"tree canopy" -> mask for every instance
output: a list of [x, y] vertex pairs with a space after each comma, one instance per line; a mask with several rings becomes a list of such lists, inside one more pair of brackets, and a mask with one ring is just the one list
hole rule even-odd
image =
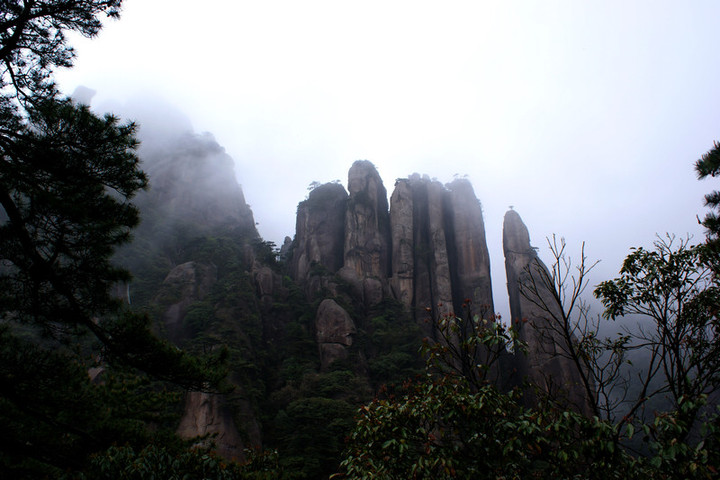
[[67, 32], [76, 32], [87, 37], [94, 37], [102, 29], [102, 17], [119, 18], [122, 0], [1, 0], [0, 6], [0, 89], [2, 93], [3, 107], [8, 107], [8, 100], [35, 101], [39, 98], [53, 97], [56, 93], [52, 76], [53, 70], [57, 67], [71, 67], [75, 54], [73, 48], [67, 42]]
[[[706, 214], [705, 218], [701, 222], [707, 229], [709, 239], [714, 242], [718, 242], [720, 235], [720, 217], [718, 217], [717, 210], [720, 206], [720, 191], [713, 191], [705, 196], [705, 200], [706, 206], [710, 207], [711, 211]], [[716, 177], [720, 172], [720, 144], [715, 142], [713, 148], [704, 154], [695, 164], [695, 168], [700, 180], [709, 176]]]
[[[122, 1], [0, 1], [0, 247], [0, 422], [4, 427], [0, 448], [0, 476], [11, 478], [57, 477], [61, 471], [84, 469], [91, 454], [103, 451], [114, 443], [142, 446], [159, 439], [168, 448], [180, 448], [181, 442], [174, 435], [176, 407], [182, 387], [200, 389], [215, 388], [226, 374], [222, 368], [208, 369], [207, 364], [153, 335], [149, 317], [127, 311], [111, 290], [130, 276], [111, 262], [116, 248], [129, 241], [140, 216], [131, 199], [148, 184], [136, 153], [135, 126], [110, 115], [96, 116], [89, 108], [60, 97], [52, 81], [53, 68], [71, 66], [74, 52], [65, 39], [68, 30], [92, 37], [102, 28], [102, 16], [118, 17]], [[208, 361], [221, 361], [222, 350]]]

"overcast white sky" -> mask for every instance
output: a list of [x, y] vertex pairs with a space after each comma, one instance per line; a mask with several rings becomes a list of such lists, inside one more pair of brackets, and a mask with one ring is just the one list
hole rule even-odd
[[[589, 258], [603, 260], [594, 278], [597, 282], [615, 275], [630, 246], [650, 245], [656, 233], [703, 236], [695, 217], [704, 215], [702, 196], [719, 185], [714, 181], [697, 182], [692, 163], [720, 137], [720, 2], [714, 1], [395, 1], [246, 1], [126, 0], [122, 20], [109, 23], [96, 40], [72, 39], [79, 55], [74, 69], [57, 74], [62, 88], [69, 94], [79, 84], [98, 90], [96, 105], [111, 99], [124, 102], [138, 95], [157, 95], [188, 116], [197, 132], [210, 131], [236, 162], [238, 177], [264, 238], [280, 244], [285, 235], [293, 236], [296, 204], [304, 198], [311, 181], [345, 180], [352, 161], [365, 158], [375, 163], [391, 194], [395, 179], [419, 171], [446, 183], [456, 174], [468, 175], [484, 208], [496, 298], [506, 289], [502, 252], [502, 218], [512, 204], [530, 229], [531, 239], [547, 261], [545, 237], [556, 233], [566, 237], [573, 253], [584, 240]], [[508, 308], [496, 299], [501, 313]]]

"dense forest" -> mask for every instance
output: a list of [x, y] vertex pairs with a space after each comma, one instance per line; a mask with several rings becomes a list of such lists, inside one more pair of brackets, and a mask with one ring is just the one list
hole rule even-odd
[[[503, 243], [511, 319], [495, 314], [482, 208], [469, 181], [459, 178], [447, 184], [416, 174], [397, 179], [390, 197], [373, 163], [358, 160], [350, 167], [347, 182], [314, 183], [297, 207], [296, 233], [279, 246], [262, 239], [235, 175], [233, 161], [211, 135], [165, 129], [161, 136], [111, 115], [97, 115], [79, 98], [64, 98], [53, 83], [54, 68], [71, 66], [74, 54], [66, 33], [96, 36], [105, 17], [119, 17], [122, 0], [91, 0], [64, 2], [18, 0], [2, 3], [0, 38], [0, 389], [0, 474], [5, 478], [226, 478], [271, 479], [376, 478], [716, 478], [720, 467], [720, 418], [717, 411], [720, 380], [718, 249], [720, 193], [708, 194], [707, 238], [699, 243], [671, 236], [657, 238], [653, 249], [632, 248], [616, 277], [591, 287], [584, 250], [574, 264], [563, 239], [549, 239], [551, 265], [543, 264], [518, 213], [511, 209], [504, 218]], [[717, 144], [695, 164], [700, 179], [720, 173], [720, 148]], [[604, 305], [601, 317], [592, 316], [585, 299], [592, 294]], [[619, 318], [625, 328], [605, 328]]]

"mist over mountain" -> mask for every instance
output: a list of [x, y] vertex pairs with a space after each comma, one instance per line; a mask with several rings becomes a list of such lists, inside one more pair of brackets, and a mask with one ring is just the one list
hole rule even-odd
[[[244, 448], [266, 446], [279, 449], [285, 458], [317, 459], [317, 465], [305, 466], [309, 479], [333, 470], [356, 405], [369, 400], [380, 385], [398, 382], [420, 371], [423, 361], [418, 351], [424, 341], [445, 343], [435, 321], [445, 315], [478, 315], [488, 322], [496, 322], [492, 283], [505, 279], [492, 279], [481, 204], [469, 180], [458, 178], [446, 185], [417, 173], [396, 180], [390, 197], [373, 163], [365, 160], [354, 162], [348, 171], [347, 190], [340, 182], [318, 183], [298, 205], [295, 233], [280, 247], [259, 237], [252, 211], [235, 176], [233, 161], [209, 133], [195, 134], [188, 119], [161, 105], [143, 102], [139, 111], [127, 104], [122, 115], [140, 121], [141, 159], [151, 187], [135, 199], [143, 216], [133, 242], [118, 253], [117, 261], [131, 270], [134, 278], [120, 293], [133, 307], [153, 315], [158, 331], [184, 349], [197, 353], [220, 348], [230, 349], [230, 378], [236, 389], [231, 395], [187, 394], [179, 432], [184, 437], [213, 434], [221, 455], [242, 460]], [[555, 375], [571, 391], [575, 383], [562, 359], [542, 360], [547, 344], [532, 328], [521, 328], [519, 320], [543, 323], [541, 312], [512, 308], [515, 322], [533, 348], [530, 361], [507, 352], [493, 369], [493, 378], [502, 389], [519, 384], [519, 375], [541, 368], [547, 380]], [[518, 213], [509, 211], [513, 227], [505, 227], [506, 255], [522, 255], [508, 264], [509, 295], [518, 301], [517, 278], [537, 257]], [[582, 392], [568, 396], [568, 405], [583, 411]], [[304, 436], [321, 437], [320, 445], [301, 441]]]

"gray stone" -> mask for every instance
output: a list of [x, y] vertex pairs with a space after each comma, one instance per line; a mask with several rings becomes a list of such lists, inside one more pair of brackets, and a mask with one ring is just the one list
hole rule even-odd
[[413, 296], [414, 270], [415, 255], [413, 209], [413, 199], [410, 181], [406, 179], [401, 179], [396, 182], [391, 199], [390, 216], [392, 254], [391, 285], [394, 297], [408, 307], [412, 306]]
[[356, 161], [352, 166], [348, 174], [348, 181], [349, 199], [345, 219], [344, 258], [344, 266], [354, 269], [359, 275], [387, 279], [389, 272], [389, 216], [386, 190], [378, 173], [373, 164], [367, 161]]
[[[558, 319], [563, 317], [560, 307], [554, 297], [552, 287], [548, 285], [550, 273], [531, 245], [528, 231], [517, 212], [510, 210], [505, 215], [503, 235], [508, 291], [510, 302], [512, 323], [519, 329], [519, 339], [527, 344], [527, 354], [516, 354], [514, 360], [514, 364], [521, 379], [525, 379], [555, 400], [563, 402], [582, 413], [590, 414], [588, 400], [585, 394], [580, 373], [570, 359], [563, 355], [563, 346], [565, 341], [555, 326]], [[530, 388], [525, 391], [526, 402], [531, 405], [537, 402], [537, 396]], [[536, 286], [532, 291], [524, 287], [532, 283]], [[546, 308], [539, 307], [544, 304]]]
[[321, 365], [324, 370], [335, 361], [347, 358], [347, 348], [351, 346], [353, 342], [353, 336], [356, 332], [356, 327], [349, 314], [339, 305], [333, 299], [325, 299], [320, 303], [316, 316], [316, 337], [319, 348], [321, 359]]
[[347, 199], [347, 194], [342, 186], [337, 184], [325, 184], [314, 189], [309, 195], [308, 199], [299, 204], [296, 222], [296, 233], [291, 262], [291, 271], [293, 278], [303, 284], [310, 278], [312, 268], [319, 268], [330, 273], [336, 272], [343, 264], [343, 254], [345, 215]]

